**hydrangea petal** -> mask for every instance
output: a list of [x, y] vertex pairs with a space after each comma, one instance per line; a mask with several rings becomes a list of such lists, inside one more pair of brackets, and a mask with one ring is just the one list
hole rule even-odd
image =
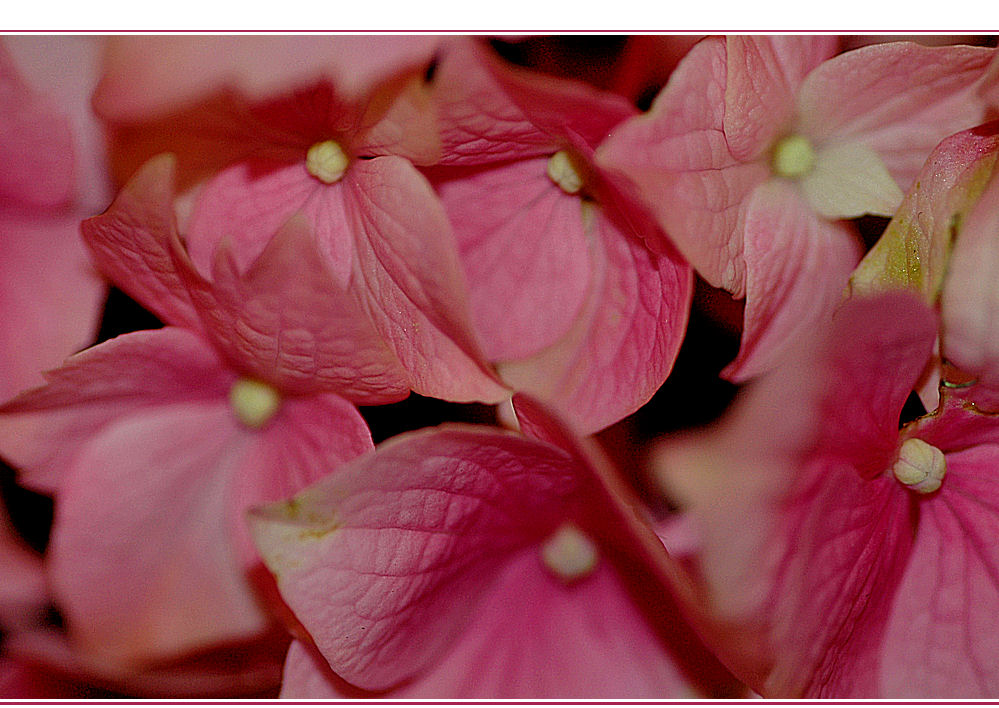
[[226, 490], [246, 443], [247, 434], [240, 430], [225, 399], [207, 403], [186, 403], [139, 411], [108, 425], [78, 453], [61, 487], [50, 551], [50, 567], [54, 594], [65, 614], [70, 632], [89, 652], [126, 665], [153, 658], [174, 655], [262, 632], [270, 622], [242, 573], [229, 538], [229, 529], [224, 509]]
[[999, 386], [999, 344], [996, 337], [999, 326], [994, 317], [999, 307], [999, 288], [991, 275], [999, 265], [999, 251], [996, 247], [996, 235], [999, 231], [999, 175], [994, 173], [979, 200], [961, 224], [960, 231], [950, 260], [942, 294], [942, 309], [944, 333], [943, 352], [946, 358], [992, 388]]
[[725, 288], [738, 298], [744, 295], [745, 277], [740, 230], [743, 206], [752, 189], [770, 177], [768, 165], [742, 162], [732, 155], [724, 134], [724, 97], [727, 78], [725, 41], [720, 38], [709, 38], [697, 44], [681, 62], [648, 113], [629, 119], [617, 127], [595, 153], [598, 166], [625, 176], [634, 183], [644, 204], [654, 213], [662, 227], [685, 258], [713, 286]]
[[805, 79], [798, 95], [801, 130], [818, 143], [828, 140], [861, 142], [879, 154], [890, 172], [904, 191], [910, 187], [927, 156], [944, 137], [982, 123], [986, 118], [985, 103], [976, 95], [977, 85], [995, 49], [961, 46], [929, 47], [907, 42], [892, 42], [865, 47], [842, 54], [821, 65]]
[[617, 220], [596, 206], [584, 217], [595, 252], [593, 278], [585, 308], [567, 334], [554, 345], [530, 358], [503, 363], [499, 371], [516, 389], [550, 402], [582, 432], [594, 432], [633, 412], [651, 398], [670, 372], [685, 331], [692, 293], [692, 274], [688, 266], [671, 253], [654, 254]]
[[132, 297], [168, 324], [186, 326], [196, 330], [200, 328], [200, 320], [173, 262], [170, 245], [178, 240], [173, 202], [173, 186], [175, 161], [171, 155], [163, 155], [149, 161], [121, 191], [105, 214], [85, 220], [81, 227], [85, 242], [91, 249], [100, 270]]
[[847, 226], [816, 219], [812, 211], [792, 186], [772, 181], [758, 188], [750, 198], [745, 221], [745, 256], [747, 267], [747, 298], [744, 327], [739, 355], [721, 374], [734, 381], [745, 380], [772, 368], [786, 350], [798, 339], [813, 328], [824, 326], [840, 301], [849, 276], [860, 257], [860, 246], [852, 230]]
[[52, 493], [61, 483], [61, 470], [68, 468], [79, 447], [106, 425], [118, 418], [151, 406], [224, 400], [235, 375], [224, 372], [218, 355], [195, 334], [179, 328], [168, 327], [161, 330], [139, 332], [121, 336], [71, 357], [63, 367], [47, 374], [48, 384], [20, 395], [0, 408], [0, 448], [4, 457], [22, 471], [22, 483]]
[[735, 36], [726, 38], [727, 81], [725, 91], [724, 133], [731, 153], [738, 160], [754, 160], [786, 131], [795, 117], [795, 97], [799, 87], [807, 74], [836, 51], [838, 39], [830, 35], [777, 35], [773, 36]]
[[458, 429], [420, 432], [395, 438], [371, 455], [349, 464], [286, 503], [268, 507], [254, 515], [254, 535], [263, 558], [277, 578], [283, 596], [339, 675], [364, 689], [385, 689], [423, 670], [439, 657], [469, 619], [473, 604], [453, 601], [458, 597], [473, 599], [482, 593], [499, 570], [495, 561], [551, 530], [564, 510], [559, 500], [575, 485], [569, 458], [562, 452], [511, 435]]
[[408, 376], [368, 320], [352, 294], [343, 291], [328, 272], [304, 218], [293, 218], [275, 235], [247, 273], [241, 275], [226, 246], [217, 251], [211, 284], [200, 277], [182, 254], [176, 254], [178, 269], [187, 285], [214, 343], [242, 370], [291, 393], [330, 390], [356, 401], [383, 403], [403, 399], [408, 391]]
[[847, 219], [869, 214], [884, 216], [892, 216], [902, 200], [904, 195], [876, 153], [868, 147], [857, 143], [845, 143], [821, 148], [816, 155], [816, 164], [812, 171], [800, 180], [800, 186], [811, 207], [820, 215], [828, 219]]
[[947, 478], [939, 493], [920, 505], [918, 529], [908, 569], [896, 592], [895, 608], [885, 634], [880, 664], [880, 695], [902, 698], [986, 698], [999, 692], [999, 639], [994, 631], [995, 608], [999, 605], [999, 560], [994, 541], [999, 529], [999, 499], [996, 494], [999, 447], [990, 443], [947, 454]]
[[456, 235], [469, 286], [471, 312], [486, 355], [492, 362], [532, 355], [564, 335], [578, 315], [590, 285], [591, 249], [583, 223], [583, 206], [580, 198], [563, 193], [546, 174], [545, 157], [513, 162], [435, 184], [452, 223], [459, 225]]
[[474, 335], [468, 309], [468, 291], [451, 228], [444, 211], [428, 182], [407, 160], [389, 156], [361, 162], [351, 172], [350, 188], [345, 196], [347, 212], [354, 228], [356, 261], [353, 285], [369, 316], [410, 375], [412, 389], [418, 393], [447, 400], [497, 402], [509, 395], [486, 363]]
[[97, 334], [100, 309], [107, 287], [91, 263], [87, 250], [79, 236], [79, 220], [73, 217], [57, 216], [39, 216], [20, 218], [5, 214], [0, 219], [0, 249], [4, 253], [0, 265], [0, 281], [4, 284], [0, 294], [0, 349], [4, 366], [0, 384], [0, 400], [5, 400], [19, 391], [44, 382], [40, 372], [60, 365], [66, 357], [91, 343]]

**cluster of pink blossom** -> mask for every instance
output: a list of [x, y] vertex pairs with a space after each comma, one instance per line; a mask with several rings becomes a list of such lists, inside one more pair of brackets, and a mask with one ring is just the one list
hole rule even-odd
[[[12, 36], [0, 38], [0, 357], [0, 455], [8, 467], [0, 518], [0, 697], [83, 696], [357, 698], [999, 697], [999, 376], [999, 120], [999, 57], [992, 43], [800, 36], [578, 38], [569, 46], [550, 37], [347, 35]], [[718, 359], [691, 331], [695, 317], [734, 335], [732, 356], [671, 394], [679, 354]], [[107, 334], [109, 292], [144, 309], [151, 326]], [[736, 401], [702, 420], [686, 416], [721, 378], [740, 385]], [[628, 427], [654, 397], [678, 421], [643, 436]], [[448, 402], [442, 425], [401, 400]], [[394, 411], [400, 435], [372, 435], [380, 409]], [[33, 518], [43, 497], [53, 498], [52, 519]]]

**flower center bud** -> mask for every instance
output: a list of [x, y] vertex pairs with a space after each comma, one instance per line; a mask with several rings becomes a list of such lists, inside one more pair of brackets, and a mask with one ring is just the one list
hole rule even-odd
[[313, 145], [308, 151], [306, 158], [306, 168], [309, 173], [325, 184], [333, 184], [341, 179], [349, 164], [349, 158], [339, 144], [331, 139]]
[[229, 397], [231, 406], [236, 417], [241, 423], [252, 429], [258, 429], [264, 426], [277, 412], [281, 403], [281, 397], [278, 391], [268, 384], [252, 379], [242, 378], [235, 382], [230, 390]]
[[798, 135], [791, 135], [780, 140], [773, 149], [772, 168], [775, 174], [779, 176], [792, 179], [802, 177], [811, 171], [815, 163], [815, 153], [811, 143], [808, 138]]
[[944, 455], [939, 449], [918, 438], [910, 438], [903, 442], [899, 451], [898, 458], [894, 464], [892, 470], [896, 479], [904, 485], [921, 494], [928, 494], [940, 488], [946, 471], [946, 463]]
[[550, 157], [547, 164], [546, 172], [549, 178], [567, 194], [574, 195], [580, 192], [585, 183], [582, 166], [566, 150], [560, 150]]
[[590, 574], [595, 568], [599, 559], [597, 547], [579, 528], [570, 523], [565, 523], [542, 544], [541, 556], [545, 565], [554, 575], [567, 584], [574, 582]]

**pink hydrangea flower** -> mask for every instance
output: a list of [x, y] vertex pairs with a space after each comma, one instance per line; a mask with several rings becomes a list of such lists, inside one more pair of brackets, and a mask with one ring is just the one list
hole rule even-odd
[[[98, 148], [83, 141], [86, 124], [83, 114], [85, 100], [80, 91], [93, 84], [97, 45], [88, 38], [21, 38], [6, 38], [0, 45], [0, 132], [4, 136], [0, 149], [0, 277], [4, 284], [0, 322], [0, 357], [4, 363], [0, 382], [0, 401], [42, 381], [41, 371], [59, 365], [65, 357], [90, 343], [95, 337], [106, 287], [92, 265], [78, 232], [79, 222], [107, 204], [99, 204], [103, 176], [96, 167]], [[43, 70], [57, 65], [65, 72], [67, 65], [73, 68], [60, 83], [53, 85]], [[32, 67], [35, 81], [29, 85], [18, 70], [18, 59], [27, 67]], [[30, 61], [40, 49], [46, 54], [45, 62]], [[73, 91], [63, 88], [71, 83]]]
[[[717, 624], [707, 628], [735, 671], [766, 697], [993, 697], [999, 689], [999, 650], [992, 624], [999, 605], [999, 555], [992, 540], [999, 529], [996, 490], [998, 420], [943, 392], [939, 410], [900, 426], [901, 409], [930, 356], [938, 327], [934, 313], [910, 294], [898, 293], [852, 300], [843, 305], [826, 334], [811, 341], [758, 383], [717, 428], [666, 442], [658, 464], [665, 483], [690, 515], [699, 537], [695, 562]], [[734, 624], [744, 632], [722, 634]]]
[[[355, 292], [365, 316], [405, 368], [416, 393], [456, 401], [499, 402], [510, 395], [482, 357], [468, 321], [466, 286], [447, 219], [431, 187], [412, 164], [433, 162], [440, 152], [436, 124], [420, 75], [435, 44], [428, 38], [324, 38], [294, 45], [305, 57], [302, 69], [276, 71], [258, 58], [245, 65], [233, 62], [245, 53], [256, 54], [261, 39], [265, 56], [288, 49], [286, 38], [248, 38], [249, 42], [169, 43], [168, 56], [178, 55], [182, 65], [207, 65], [172, 89], [185, 94], [235, 89], [222, 97], [234, 105], [212, 114], [215, 125], [203, 125], [201, 117], [178, 116], [182, 141], [193, 135], [216, 169], [231, 162], [203, 186], [183, 226], [192, 261], [207, 270], [221, 241], [230, 237], [236, 265], [244, 270], [259, 254], [274, 233], [294, 214], [304, 214], [339, 288]], [[132, 115], [127, 103], [142, 98], [127, 92], [128, 102], [120, 94], [120, 84], [150, 72], [162, 80], [163, 66], [126, 53], [133, 60], [114, 63], [96, 100], [99, 106], [121, 104], [118, 114]]]
[[358, 305], [337, 289], [303, 221], [292, 219], [245, 272], [239, 272], [224, 245], [208, 278], [189, 261], [175, 228], [171, 159], [152, 160], [119, 195], [107, 213], [84, 223], [82, 231], [101, 268], [125, 291], [167, 323], [165, 329], [128, 334], [80, 353], [46, 376], [49, 383], [15, 398], [0, 410], [0, 450], [22, 473], [22, 482], [58, 498], [48, 562], [54, 596], [65, 615], [71, 635], [85, 653], [125, 667], [259, 636], [275, 626], [261, 590], [250, 579], [260, 565], [244, 524], [243, 511], [252, 505], [285, 497], [372, 446], [370, 434], [352, 401], [370, 403], [397, 400], [409, 391], [396, 360], [358, 316]]
[[474, 698], [661, 697], [691, 695], [692, 689], [733, 691], [731, 677], [703, 647], [680, 617], [672, 581], [677, 574], [663, 547], [639, 511], [639, 504], [604, 460], [582, 445], [530, 401], [515, 398], [518, 414], [531, 438], [489, 428], [453, 426], [425, 430], [397, 437], [287, 501], [253, 512], [256, 541], [284, 596], [318, 649], [297, 641], [289, 653], [281, 696], [323, 698], [357, 695], [357, 688], [388, 692], [392, 698]]
[[767, 370], [792, 341], [828, 318], [861, 254], [854, 229], [841, 220], [868, 214], [891, 216], [933, 147], [946, 136], [984, 122], [986, 106], [977, 93], [979, 81], [995, 50], [975, 47], [926, 47], [904, 42], [872, 45], [833, 57], [837, 38], [829, 36], [711, 37], [693, 48], [674, 73], [648, 114], [629, 120], [598, 150], [597, 163], [629, 175], [677, 247], [708, 282], [746, 300], [741, 352], [724, 374], [740, 381]]
[[434, 75], [435, 95], [440, 109], [444, 150], [440, 165], [430, 172], [455, 231], [469, 285], [472, 316], [485, 353], [511, 387], [545, 399], [584, 431], [593, 433], [633, 412], [653, 395], [670, 371], [685, 330], [692, 292], [691, 268], [669, 246], [648, 214], [624, 192], [615, 176], [601, 171], [592, 160], [593, 152], [610, 130], [636, 111], [624, 98], [577, 83], [512, 70], [469, 42], [453, 44]]

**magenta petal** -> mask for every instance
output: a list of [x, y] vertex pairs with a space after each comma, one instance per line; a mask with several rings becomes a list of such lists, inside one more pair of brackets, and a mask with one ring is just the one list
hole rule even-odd
[[495, 362], [531, 355], [556, 341], [573, 325], [589, 289], [593, 255], [584, 224], [584, 206], [579, 197], [565, 194], [546, 174], [546, 159], [540, 158], [513, 162], [438, 183], [438, 190], [455, 232], [468, 281], [472, 314], [486, 357]]
[[994, 540], [999, 532], [999, 500], [995, 492], [999, 476], [999, 456], [995, 445], [980, 445], [946, 455], [947, 475], [939, 493], [919, 505], [919, 524], [908, 569], [896, 592], [893, 612], [885, 634], [880, 667], [879, 695], [897, 698], [989, 698], [999, 693], [999, 635], [994, 631], [996, 612], [999, 607], [999, 557]]
[[84, 221], [81, 227], [84, 239], [93, 252], [98, 267], [123, 290], [167, 323], [199, 329], [200, 322], [183, 283], [174, 266], [171, 249], [178, 240], [173, 200], [174, 158], [169, 155], [162, 155], [147, 162], [119, 193], [114, 202], [104, 214]]
[[356, 262], [352, 285], [378, 330], [410, 375], [412, 389], [420, 394], [455, 401], [498, 402], [509, 395], [486, 363], [473, 334], [468, 307], [468, 291], [453, 235], [444, 210], [425, 178], [406, 160], [389, 156], [357, 163], [348, 173], [349, 187], [345, 195], [347, 214], [353, 225]]
[[725, 288], [740, 298], [744, 292], [745, 280], [740, 222], [745, 200], [756, 186], [769, 178], [769, 167], [762, 163], [745, 163], [733, 157], [724, 134], [725, 107], [723, 100], [727, 78], [725, 42], [720, 38], [709, 38], [696, 45], [678, 66], [648, 114], [637, 116], [618, 126], [597, 152], [596, 164], [626, 176], [637, 186], [639, 195], [683, 255], [710, 284]]
[[547, 401], [584, 433], [594, 432], [630, 414], [649, 400], [669, 374], [685, 332], [692, 293], [692, 274], [688, 266], [671, 253], [657, 255], [596, 206], [583, 220], [591, 224], [590, 239], [595, 251], [590, 291], [584, 309], [566, 335], [552, 346], [530, 358], [503, 363], [500, 367], [501, 375], [517, 389]]
[[406, 372], [376, 332], [352, 294], [343, 291], [334, 280], [319, 253], [304, 217], [293, 217], [273, 238], [246, 274], [240, 274], [227, 242], [216, 254], [212, 283], [203, 280], [180, 252], [176, 262], [213, 340], [239, 370], [272, 383], [285, 392], [335, 391], [355, 402], [383, 403], [403, 399], [409, 390]]
[[467, 601], [480, 595], [500, 570], [496, 561], [551, 530], [563, 509], [558, 501], [575, 485], [569, 457], [552, 448], [511, 435], [455, 429], [414, 433], [383, 445], [377, 452], [348, 465], [291, 500], [254, 514], [254, 533], [260, 553], [276, 576], [283, 596], [339, 675], [365, 689], [384, 689], [419, 672], [438, 659], [467, 623], [474, 605]]
[[105, 427], [76, 457], [61, 487], [50, 552], [53, 589], [73, 637], [92, 653], [123, 664], [184, 653], [260, 633], [269, 623], [235, 555], [225, 511], [232, 476], [240, 473], [239, 462], [251, 434], [239, 428], [225, 398], [211, 402], [177, 404], [138, 411]]
[[982, 123], [986, 117], [985, 104], [976, 94], [977, 84], [996, 50], [987, 48], [961, 46], [929, 47], [907, 42], [891, 42], [849, 51], [825, 63], [805, 79], [798, 97], [802, 131], [817, 141], [858, 141], [876, 150], [902, 190], [907, 190], [932, 150], [944, 137]]
[[725, 92], [724, 132], [731, 153], [737, 160], [754, 160], [788, 130], [795, 117], [795, 98], [802, 81], [810, 71], [834, 54], [839, 41], [833, 35], [779, 36], [733, 36], [726, 40], [728, 74]]
[[0, 448], [4, 457], [22, 471], [23, 482], [50, 492], [60, 484], [61, 471], [66, 469], [81, 446], [104, 426], [118, 418], [152, 406], [224, 400], [235, 376], [223, 370], [219, 356], [196, 335], [186, 330], [170, 327], [160, 330], [139, 332], [121, 336], [71, 357], [63, 367], [47, 374], [48, 384], [18, 396], [0, 409]]
[[860, 246], [852, 229], [842, 224], [819, 219], [792, 186], [774, 181], [760, 186], [753, 194], [749, 202], [744, 224], [747, 275], [745, 321], [739, 355], [722, 373], [731, 380], [743, 381], [772, 368], [784, 352], [800, 338], [817, 327], [824, 327], [842, 298], [850, 274], [860, 258]]

